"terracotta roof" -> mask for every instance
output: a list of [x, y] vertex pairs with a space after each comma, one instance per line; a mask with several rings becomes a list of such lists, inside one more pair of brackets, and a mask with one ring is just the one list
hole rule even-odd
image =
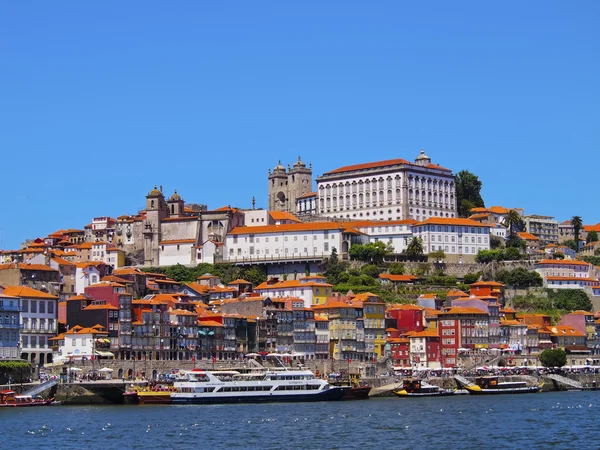
[[223, 327], [223, 324], [220, 323], [216, 321], [210, 320], [204, 320], [200, 321], [199, 319], [199, 326], [210, 327]]
[[298, 199], [307, 198], [315, 197], [317, 196], [317, 192], [309, 192], [311, 193], [304, 194], [299, 197], [297, 197]]
[[57, 272], [56, 270], [48, 266], [41, 264], [16, 263], [15, 263], [4, 264], [0, 265], [0, 270], [16, 269], [34, 271], [46, 271]]
[[[366, 163], [345, 166], [335, 169], [324, 174], [325, 175], [361, 170], [365, 170], [375, 168], [398, 165], [407, 165], [421, 167], [404, 159], [398, 158], [400, 159], [395, 159]], [[450, 170], [434, 164], [429, 164], [425, 166], [427, 168], [441, 170], [451, 172]]]
[[115, 306], [108, 304], [91, 304], [84, 308], [86, 310], [119, 310], [119, 308]]
[[124, 267], [126, 268], [121, 268], [113, 270], [113, 275], [127, 275], [134, 274], [145, 275], [144, 272], [143, 272], [136, 268], [130, 267]]
[[480, 227], [489, 228], [490, 225], [485, 224], [466, 218], [449, 218], [435, 217], [431, 217], [426, 220], [418, 223], [417, 222], [416, 226], [427, 225], [425, 224], [444, 225], [462, 226], [475, 227]]
[[435, 332], [434, 331], [424, 330], [425, 331], [417, 332], [416, 332], [410, 335], [409, 339], [423, 337], [439, 337], [439, 335]]
[[449, 290], [446, 295], [449, 297], [453, 297], [458, 296], [462, 297], [463, 296], [468, 296], [468, 294], [460, 290]]
[[127, 284], [132, 284], [133, 282], [117, 276], [111, 275], [109, 275], [104, 277], [100, 280], [103, 282], [113, 282], [122, 284], [126, 285]]
[[229, 283], [229, 285], [246, 284], [252, 284], [251, 282], [241, 279], [237, 279]]
[[106, 265], [107, 264], [102, 261], [88, 261], [84, 262], [79, 262], [75, 263], [76, 267], [79, 268], [84, 269], [91, 266], [96, 267], [104, 265]]
[[292, 214], [288, 212], [278, 211], [269, 211], [269, 214], [273, 220], [277, 221], [282, 220], [287, 220], [299, 223], [301, 222], [297, 217]]
[[196, 242], [195, 239], [182, 239], [178, 240], [168, 240], [162, 241], [161, 240], [160, 245], [166, 245], [185, 244], [193, 244]]
[[576, 281], [593, 282], [598, 283], [597, 279], [590, 278], [576, 277], [548, 276], [546, 278], [547, 281]]
[[517, 234], [519, 238], [523, 240], [527, 240], [538, 241], [539, 239], [538, 237], [531, 234], [532, 233], [524, 232], [518, 232]]
[[343, 224], [335, 222], [309, 222], [307, 223], [286, 224], [249, 227], [236, 227], [228, 234], [232, 235], [255, 234], [277, 233], [311, 231], [330, 231], [328, 230], [342, 231], [344, 228]]
[[308, 281], [301, 283], [301, 280], [287, 280], [285, 281], [279, 281], [275, 283], [268, 284], [268, 282], [264, 282], [259, 285], [255, 287], [255, 291], [262, 290], [268, 290], [289, 288], [316, 287], [332, 287], [332, 284], [323, 283], [319, 283], [312, 281]]
[[411, 275], [400, 275], [384, 274], [380, 274], [379, 277], [381, 279], [385, 279], [390, 281], [401, 282], [408, 282], [413, 281], [418, 279], [418, 277]]
[[448, 310], [449, 311], [441, 312], [440, 315], [450, 315], [463, 314], [467, 315], [476, 314], [483, 314], [487, 315], [489, 314], [485, 312], [476, 308], [464, 307], [453, 307]]
[[555, 326], [549, 327], [550, 332], [555, 336], [567, 336], [584, 337], [586, 333], [582, 333], [578, 331], [574, 328], [569, 326], [560, 326], [559, 325]]
[[58, 297], [26, 286], [6, 286], [4, 289], [4, 294], [6, 295], [19, 297], [32, 298], [58, 299]]
[[59, 257], [55, 257], [53, 258], [50, 259], [59, 265], [68, 266], [75, 266], [75, 263], [71, 262]]
[[540, 261], [536, 264], [541, 265], [565, 265], [586, 266], [590, 266], [590, 264], [586, 262], [578, 260], [551, 260], [545, 259]]
[[505, 286], [501, 283], [494, 281], [479, 281], [474, 283], [473, 283], [469, 286], [472, 287], [479, 287], [488, 286], [499, 287], [503, 287]]

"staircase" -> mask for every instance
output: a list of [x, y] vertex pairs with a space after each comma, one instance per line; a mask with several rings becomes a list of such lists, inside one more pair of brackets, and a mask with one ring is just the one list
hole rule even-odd
[[454, 378], [459, 386], [461, 388], [465, 386], [469, 386], [473, 385], [473, 383], [464, 377], [460, 375], [454, 375]]
[[556, 374], [548, 374], [550, 375], [546, 375], [546, 378], [550, 379], [557, 384], [562, 384], [568, 387], [568, 388], [577, 389], [583, 389], [583, 385], [578, 381], [573, 380], [564, 376]]
[[59, 383], [55, 380], [49, 380], [23, 393], [22, 395], [29, 395], [33, 397], [34, 396], [38, 395], [47, 390], [55, 386], [55, 385]]

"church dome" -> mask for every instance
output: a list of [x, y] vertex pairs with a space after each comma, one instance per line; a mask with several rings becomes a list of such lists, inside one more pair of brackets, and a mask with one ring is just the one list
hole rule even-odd
[[162, 195], [161, 191], [158, 190], [156, 184], [153, 189], [149, 192], [148, 196], [160, 196]]
[[276, 167], [274, 168], [274, 172], [285, 172], [285, 170], [284, 166], [281, 165], [281, 161], [278, 161], [278, 163]]
[[176, 188], [173, 194], [170, 199], [170, 201], [180, 201], [181, 199], [180, 195], [178, 194]]
[[301, 160], [300, 156], [299, 156], [297, 161], [293, 164], [294, 169], [301, 169], [306, 168], [306, 164], [303, 162]]

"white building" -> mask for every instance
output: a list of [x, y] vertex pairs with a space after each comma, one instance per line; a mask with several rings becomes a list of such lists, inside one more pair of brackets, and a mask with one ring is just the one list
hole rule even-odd
[[274, 263], [298, 263], [298, 273], [304, 273], [305, 264], [319, 261], [330, 256], [334, 247], [341, 257], [346, 257], [350, 246], [355, 243], [368, 243], [368, 237], [348, 224], [332, 222], [313, 222], [305, 223], [275, 225], [248, 227], [237, 227], [228, 234], [225, 240], [225, 248], [223, 254], [223, 262], [239, 264]]
[[159, 266], [169, 266], [178, 264], [185, 265], [191, 265], [194, 258], [193, 252], [195, 251], [195, 239], [181, 239], [179, 240], [166, 240], [160, 242], [159, 253]]
[[308, 308], [314, 305], [324, 304], [327, 298], [332, 295], [332, 285], [327, 283], [324, 277], [320, 276], [308, 276], [295, 280], [285, 280], [271, 279], [255, 287], [253, 290], [261, 295], [273, 298], [296, 298], [300, 299], [305, 303], [301, 306]]
[[42, 365], [52, 361], [52, 352], [48, 340], [56, 335], [57, 331], [57, 305], [58, 297], [49, 294], [35, 289], [24, 286], [7, 286], [4, 290], [4, 294], [10, 296], [19, 297], [21, 301], [21, 305], [20, 322], [22, 326], [20, 344], [21, 357], [34, 364]]
[[90, 328], [86, 328], [76, 325], [66, 332], [57, 336], [51, 340], [57, 348], [54, 354], [55, 359], [64, 361], [69, 359], [78, 360], [85, 358], [91, 360], [93, 355], [95, 360], [101, 354], [105, 355], [109, 352], [99, 352], [97, 349], [97, 340], [107, 338], [108, 334], [101, 326], [97, 326]]
[[99, 283], [102, 275], [97, 262], [82, 262], [76, 263], [75, 284], [75, 289], [77, 294], [82, 294], [85, 292], [85, 288], [91, 285]]
[[454, 178], [451, 170], [432, 164], [430, 158], [422, 152], [413, 163], [403, 159], [396, 159], [342, 167], [326, 173], [317, 178], [317, 208], [321, 216], [362, 220], [401, 220], [410, 218], [420, 221], [435, 216], [453, 218], [456, 214], [456, 193]]
[[393, 253], [402, 253], [406, 248], [413, 235], [412, 228], [417, 222], [410, 219], [394, 221], [354, 221], [346, 223], [347, 226], [352, 226], [368, 236], [369, 242], [376, 242], [380, 241], [384, 243], [388, 246], [394, 249]]
[[296, 214], [300, 217], [308, 217], [317, 215], [317, 192], [311, 192], [306, 194], [305, 194], [296, 199]]
[[435, 251], [441, 250], [445, 253], [447, 262], [472, 262], [479, 250], [490, 250], [490, 225], [480, 223], [470, 219], [456, 218], [446, 218], [434, 217], [413, 225], [413, 232], [414, 236], [421, 238], [423, 242], [423, 248], [425, 254]]

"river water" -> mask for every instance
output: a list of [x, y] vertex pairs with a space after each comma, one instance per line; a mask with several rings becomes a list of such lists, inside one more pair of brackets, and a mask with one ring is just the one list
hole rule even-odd
[[315, 403], [205, 406], [180, 406], [168, 405], [146, 406], [127, 405], [115, 406], [67, 406], [32, 408], [0, 408], [0, 448], [152, 449], [157, 448], [185, 449], [189, 448], [296, 449], [335, 449], [458, 448], [462, 449], [535, 448], [546, 449], [600, 448], [600, 391], [491, 396], [464, 396], [432, 398], [387, 398], [362, 401]]

